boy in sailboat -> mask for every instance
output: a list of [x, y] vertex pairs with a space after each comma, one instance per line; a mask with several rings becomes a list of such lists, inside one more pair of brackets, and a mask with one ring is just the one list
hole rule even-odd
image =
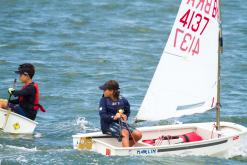
[[[15, 71], [15, 73], [19, 74], [19, 78], [20, 80], [24, 85], [22, 89], [20, 90], [15, 90], [14, 88], [10, 88], [8, 89], [8, 93], [13, 96], [18, 97], [18, 99], [12, 100], [10, 100], [7, 106], [13, 111], [32, 120], [35, 120], [37, 112], [38, 108], [39, 109], [44, 112], [45, 112], [44, 108], [39, 104], [39, 91], [38, 84], [34, 82], [33, 81], [32, 79], [35, 73], [35, 69], [33, 65], [28, 63], [24, 63], [19, 66], [18, 71]], [[6, 107], [1, 107], [4, 108], [8, 108]]]
[[103, 95], [100, 101], [99, 106], [99, 112], [101, 124], [101, 129], [104, 134], [108, 134], [118, 138], [120, 142], [122, 139], [122, 146], [125, 147], [130, 147], [134, 145], [137, 141], [141, 139], [142, 135], [142, 133], [138, 130], [128, 124], [127, 121], [130, 114], [130, 105], [127, 99], [121, 96], [120, 97], [119, 85], [117, 81], [113, 80], [109, 80], [103, 85], [99, 87], [103, 91]]

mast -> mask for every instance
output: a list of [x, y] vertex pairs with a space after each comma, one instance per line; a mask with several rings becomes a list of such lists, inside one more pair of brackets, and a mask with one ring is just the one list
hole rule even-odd
[[218, 83], [217, 88], [217, 95], [216, 112], [216, 129], [219, 130], [220, 130], [220, 115], [221, 105], [220, 101], [221, 81], [220, 83], [221, 79], [221, 75], [220, 72], [221, 68], [220, 63], [221, 59], [220, 61], [220, 55], [222, 54], [223, 50], [223, 43], [222, 30], [221, 13], [221, 4], [220, 0], [218, 0], [218, 13], [219, 29], [219, 36], [218, 53], [218, 73], [217, 78], [218, 80], [217, 85]]

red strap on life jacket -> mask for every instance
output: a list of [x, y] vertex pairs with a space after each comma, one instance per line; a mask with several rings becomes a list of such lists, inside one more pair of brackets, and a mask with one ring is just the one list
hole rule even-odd
[[[39, 108], [42, 112], [46, 112], [46, 111], [43, 106], [39, 104], [39, 88], [37, 83], [34, 83], [35, 93], [34, 108], [34, 110], [38, 110]], [[19, 99], [19, 103], [22, 104], [23, 102], [24, 97], [22, 96], [20, 96]], [[22, 90], [26, 88], [29, 84], [24, 86], [23, 86]]]
[[34, 83], [34, 87], [36, 92], [35, 94], [34, 109], [34, 110], [38, 110], [39, 108], [42, 112], [46, 112], [46, 111], [43, 107], [43, 106], [39, 104], [39, 88], [37, 83]]
[[34, 110], [36, 110], [40, 109], [42, 112], [46, 112], [46, 111], [43, 106], [39, 104], [35, 104], [34, 108], [35, 107], [39, 107], [36, 109]]

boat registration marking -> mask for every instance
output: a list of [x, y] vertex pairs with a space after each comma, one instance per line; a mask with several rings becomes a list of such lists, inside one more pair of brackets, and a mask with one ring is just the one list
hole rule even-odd
[[130, 150], [130, 154], [133, 155], [150, 155], [157, 154], [157, 149], [141, 149], [139, 150]]

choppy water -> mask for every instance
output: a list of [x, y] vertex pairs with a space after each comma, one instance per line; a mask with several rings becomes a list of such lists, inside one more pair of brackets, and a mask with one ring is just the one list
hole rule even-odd
[[[110, 78], [119, 80], [123, 95], [128, 98], [132, 106], [132, 121], [144, 96], [157, 64], [179, 7], [179, 0], [137, 0], [133, 1], [117, 0], [102, 0], [98, 1], [90, 0], [72, 0], [68, 1], [62, 0], [38, 0], [34, 1], [26, 0], [0, 0], [0, 97], [7, 98], [6, 90], [12, 83], [15, 76], [13, 72], [20, 63], [31, 62], [36, 66], [37, 72], [34, 80], [40, 83], [42, 104], [47, 108], [47, 113], [39, 113], [37, 119], [39, 123], [33, 137], [17, 137], [5, 134], [0, 134], [0, 164], [137, 164], [188, 164], [247, 164], [247, 149], [240, 150], [241, 155], [230, 159], [224, 159], [205, 157], [106, 157], [90, 152], [79, 152], [72, 149], [72, 135], [76, 133], [90, 131], [99, 129], [99, 119], [97, 109], [99, 99], [101, 94], [97, 87]], [[246, 112], [247, 102], [247, 58], [246, 54], [247, 46], [247, 0], [223, 0], [222, 4], [224, 36], [224, 43], [225, 49], [222, 58], [222, 120], [233, 122], [247, 126], [247, 116]], [[182, 122], [214, 121], [214, 111], [208, 113], [177, 119]]]

